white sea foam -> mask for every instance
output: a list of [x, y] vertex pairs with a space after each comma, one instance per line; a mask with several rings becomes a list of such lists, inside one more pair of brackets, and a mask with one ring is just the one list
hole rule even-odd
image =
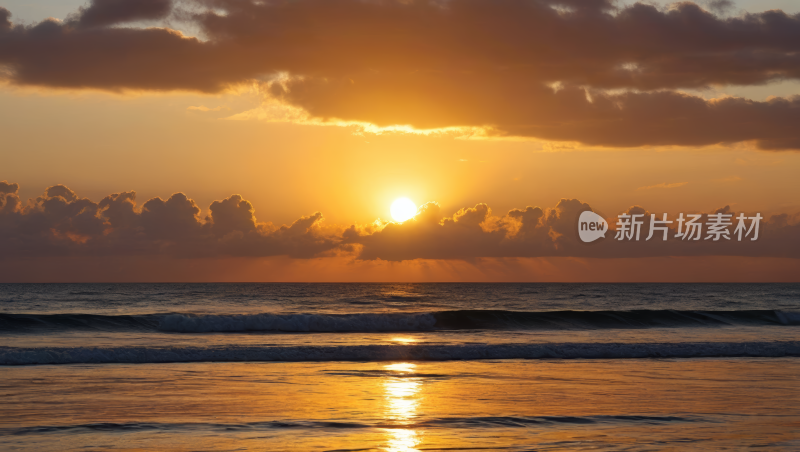
[[402, 361], [409, 360], [432, 361], [498, 359], [614, 359], [637, 358], [696, 358], [719, 357], [769, 357], [800, 356], [800, 342], [794, 341], [778, 342], [706, 342], [684, 343], [594, 343], [459, 345], [359, 345], [355, 346], [223, 347], [202, 348], [198, 347], [155, 348], [143, 347], [89, 348], [84, 347], [68, 348], [0, 348], [0, 365], [106, 363], [226, 362], [313, 361]]

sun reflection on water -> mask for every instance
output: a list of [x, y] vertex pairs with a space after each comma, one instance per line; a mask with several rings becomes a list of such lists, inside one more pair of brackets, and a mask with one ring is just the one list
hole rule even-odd
[[386, 370], [396, 372], [412, 372], [416, 369], [416, 365], [412, 363], [396, 363], [394, 364], [385, 365], [384, 368]]
[[387, 439], [387, 452], [417, 452], [418, 450], [416, 446], [420, 440], [416, 431], [411, 429], [385, 429], [390, 436]]
[[[421, 387], [421, 382], [407, 377], [393, 376], [387, 378], [384, 382], [384, 396], [386, 400], [386, 420], [399, 426], [412, 424], [417, 412], [418, 403], [417, 395]], [[420, 434], [412, 428], [391, 428], [386, 430], [387, 436], [387, 452], [408, 452], [417, 451], [416, 446], [420, 440]], [[384, 370], [401, 373], [409, 373], [415, 371], [416, 365], [411, 363], [396, 363], [384, 366]]]

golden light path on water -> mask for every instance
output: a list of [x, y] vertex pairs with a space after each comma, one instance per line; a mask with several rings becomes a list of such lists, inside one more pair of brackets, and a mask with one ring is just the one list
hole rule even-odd
[[[384, 396], [386, 400], [386, 420], [394, 424], [412, 424], [417, 413], [418, 401], [418, 393], [421, 388], [422, 383], [416, 379], [400, 376], [390, 376], [384, 383]], [[408, 452], [417, 451], [416, 445], [421, 442], [421, 434], [413, 428], [391, 428], [386, 430], [387, 436], [387, 452]], [[385, 370], [402, 375], [415, 371], [416, 365], [412, 363], [396, 363], [383, 366]]]

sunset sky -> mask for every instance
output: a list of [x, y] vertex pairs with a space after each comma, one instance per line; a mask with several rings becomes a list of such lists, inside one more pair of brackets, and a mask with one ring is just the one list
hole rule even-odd
[[[791, 0], [667, 2], [441, 0], [312, 0], [251, 2], [246, 0], [0, 0], [0, 182], [0, 252], [0, 282], [36, 281], [799, 281], [800, 265], [800, 2]], [[577, 214], [590, 208], [613, 224], [623, 212], [762, 214], [762, 235], [757, 242], [613, 242], [613, 232], [600, 244], [582, 244], [574, 239]], [[421, 207], [416, 219], [392, 224], [391, 203], [405, 196]]]

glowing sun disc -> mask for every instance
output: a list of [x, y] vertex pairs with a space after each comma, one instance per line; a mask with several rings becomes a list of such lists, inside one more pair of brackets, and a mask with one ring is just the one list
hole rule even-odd
[[394, 220], [398, 222], [403, 222], [414, 217], [417, 212], [417, 207], [414, 202], [407, 198], [400, 198], [395, 200], [391, 206], [391, 215]]

